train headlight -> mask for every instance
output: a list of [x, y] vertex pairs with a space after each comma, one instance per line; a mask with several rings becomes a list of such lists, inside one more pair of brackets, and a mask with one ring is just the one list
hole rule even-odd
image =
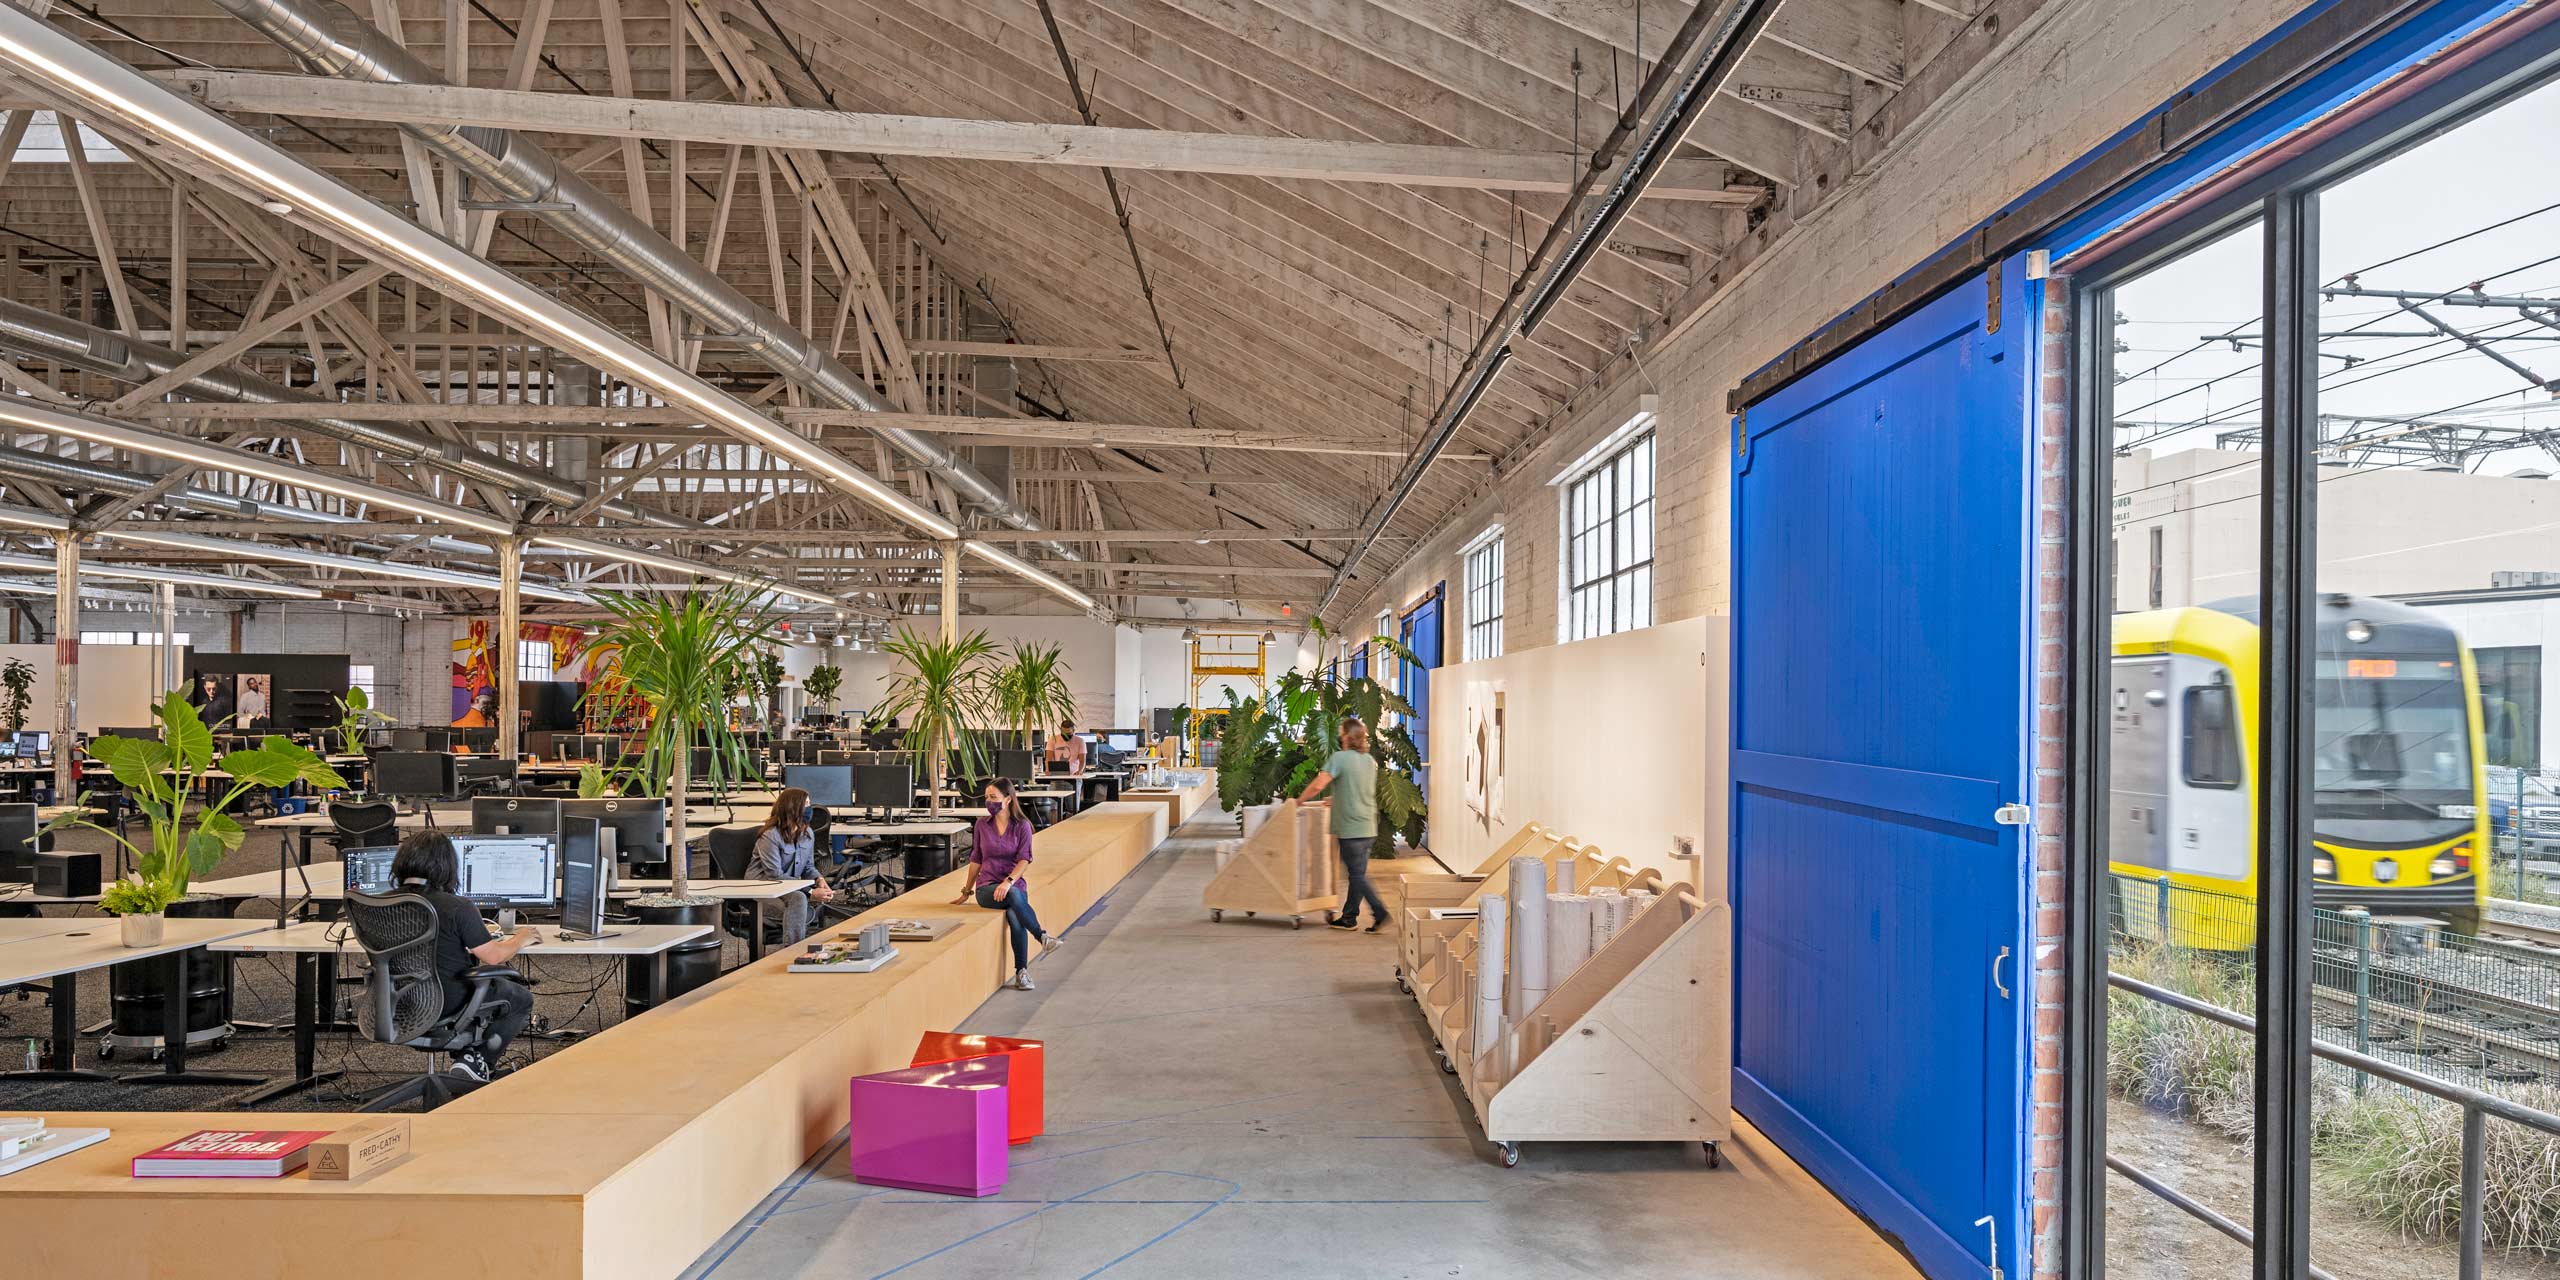
[[2315, 854], [2312, 860], [2312, 871], [2317, 878], [2335, 879], [2336, 875], [2335, 859], [2325, 854]]
[[2372, 874], [2375, 882], [2387, 884], [2396, 881], [2399, 875], [2399, 865], [2395, 859], [2387, 858], [2376, 858], [2371, 865]]
[[2368, 643], [2374, 638], [2374, 629], [2368, 621], [2363, 619], [2352, 619], [2346, 624], [2344, 631], [2345, 637], [2352, 642], [2360, 644]]

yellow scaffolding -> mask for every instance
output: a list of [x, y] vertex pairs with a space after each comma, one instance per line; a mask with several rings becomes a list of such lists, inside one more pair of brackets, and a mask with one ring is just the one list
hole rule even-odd
[[1191, 717], [1184, 727], [1185, 748], [1192, 760], [1200, 759], [1198, 748], [1201, 732], [1212, 716], [1204, 701], [1205, 687], [1210, 681], [1225, 678], [1243, 679], [1252, 682], [1251, 698], [1258, 699], [1265, 695], [1267, 675], [1266, 650], [1260, 633], [1202, 631], [1189, 646], [1190, 694]]

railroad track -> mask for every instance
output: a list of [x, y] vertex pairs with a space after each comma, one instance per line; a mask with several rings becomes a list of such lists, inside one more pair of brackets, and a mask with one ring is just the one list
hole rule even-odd
[[2483, 937], [2560, 953], [2560, 928], [2548, 928], [2501, 919], [2493, 919], [2482, 924], [2481, 933]]

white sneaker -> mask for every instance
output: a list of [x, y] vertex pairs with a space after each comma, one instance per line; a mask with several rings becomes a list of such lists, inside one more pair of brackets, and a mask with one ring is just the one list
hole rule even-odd
[[1034, 983], [1026, 970], [1018, 970], [1007, 985], [1016, 990], [1023, 991], [1031, 991], [1035, 989]]
[[1062, 940], [1054, 934], [1039, 940], [1040, 950], [1034, 958], [1035, 962], [1046, 959], [1062, 946]]

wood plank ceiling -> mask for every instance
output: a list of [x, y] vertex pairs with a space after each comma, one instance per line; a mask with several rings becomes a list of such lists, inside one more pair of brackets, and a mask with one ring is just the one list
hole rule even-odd
[[[457, 84], [538, 92], [1164, 131], [1167, 167], [1058, 164], [755, 146], [549, 131], [521, 130], [747, 293], [842, 352], [913, 425], [965, 427], [952, 443], [1016, 446], [979, 458], [1092, 563], [1048, 566], [1125, 609], [1139, 595], [1313, 604], [1565, 199], [1561, 194], [1690, 12], [1670, 0], [356, 0], [360, 11]], [[1383, 569], [1442, 523], [1665, 320], [1709, 293], [1765, 229], [1818, 203], [1913, 73], [1963, 33], [1982, 0], [1787, 0], [1681, 151], [1684, 198], [1646, 198], [1579, 278], [1396, 517], [1371, 569]], [[928, 604], [910, 540], [753, 450], [697, 427], [599, 420], [562, 365], [493, 322], [395, 273], [225, 353], [241, 368], [347, 400], [478, 404], [407, 422], [717, 530], [668, 536], [663, 548], [857, 597], [857, 612], [905, 612]], [[0, 138], [0, 296], [200, 353], [361, 267], [353, 256], [266, 213], [99, 148], [85, 166], [31, 146], [10, 165]], [[666, 354], [700, 335], [645, 288], [524, 211], [473, 212], [452, 175], [391, 125], [319, 111], [233, 114], [307, 160], [435, 229], [486, 219], [487, 257]], [[51, 21], [139, 68], [167, 73], [220, 103], [231, 72], [298, 73], [291, 57], [207, 0], [54, 0]], [[1177, 134], [1413, 145], [1554, 161], [1548, 190], [1182, 170]], [[282, 417], [190, 412], [184, 403], [110, 406], [141, 421], [297, 455], [382, 482], [452, 493], [431, 466], [382, 467]], [[936, 488], [752, 359], [710, 341], [699, 368], [930, 500]], [[134, 388], [19, 358], [0, 375], [107, 403]], [[384, 582], [367, 589], [468, 608], [471, 594]], [[12, 501], [60, 506], [72, 492], [8, 478]], [[589, 504], [535, 519], [610, 527]], [[120, 519], [205, 520], [142, 501]], [[972, 586], [992, 608], [1020, 598], [992, 578]], [[0, 103], [30, 109], [41, 100], [0, 88]]]

